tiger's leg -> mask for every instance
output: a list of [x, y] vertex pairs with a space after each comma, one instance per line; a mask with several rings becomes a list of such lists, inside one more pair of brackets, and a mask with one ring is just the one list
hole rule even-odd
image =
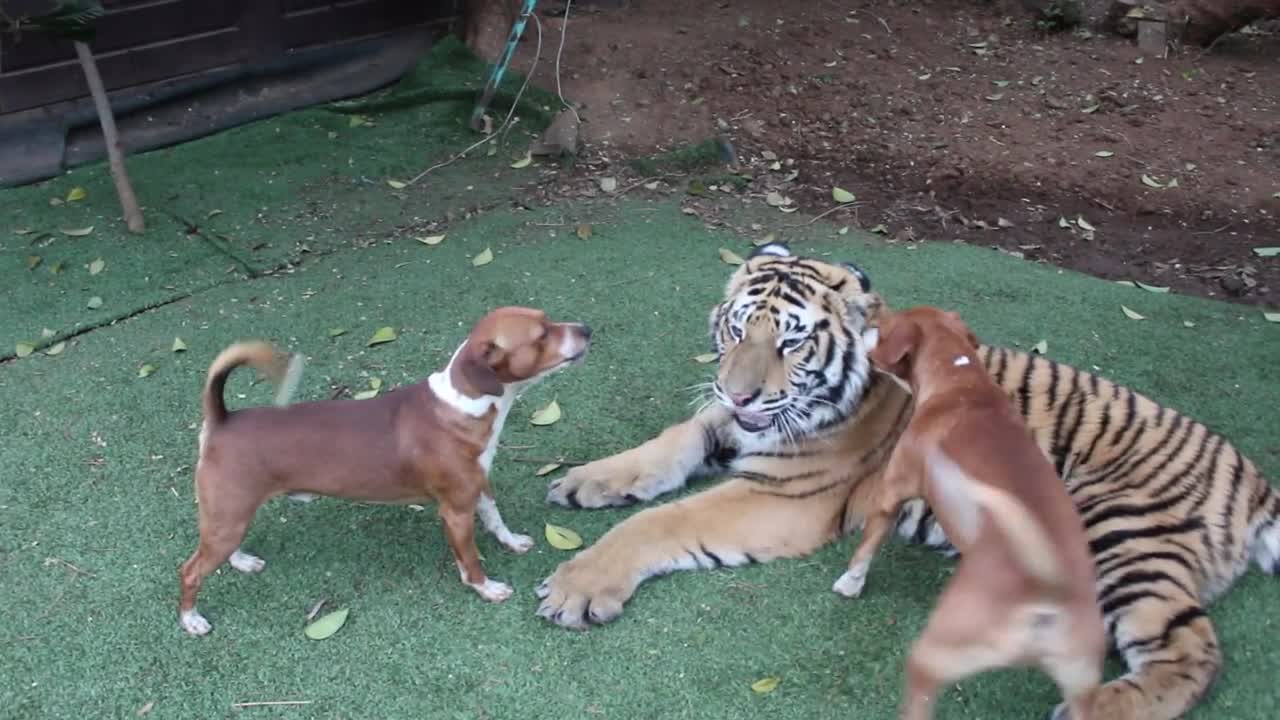
[[542, 601], [537, 614], [567, 628], [583, 629], [590, 623], [605, 623], [618, 617], [638, 586], [646, 579], [679, 570], [711, 569], [806, 555], [837, 537], [843, 497], [836, 498], [840, 488], [799, 499], [763, 492], [761, 486], [739, 479], [731, 479], [702, 493], [641, 511], [613, 527], [592, 546], [562, 564], [536, 590]]
[[[1129, 673], [1102, 685], [1092, 694], [1089, 720], [1127, 720], [1134, 717], [1149, 720], [1175, 720], [1190, 710], [1210, 689], [1221, 667], [1222, 659], [1214, 628], [1198, 600], [1163, 583], [1149, 590], [1120, 590], [1110, 599], [1105, 591], [1102, 599], [1103, 607], [1127, 594], [1136, 598], [1120, 609], [1108, 612], [1107, 621], [1117, 648], [1124, 658], [1129, 669]], [[1054, 719], [1061, 720], [1071, 717], [1061, 704], [1054, 712]]]
[[726, 451], [724, 431], [731, 418], [723, 407], [715, 405], [687, 420], [664, 430], [660, 435], [639, 446], [572, 469], [564, 476], [549, 483], [547, 502], [578, 508], [590, 508], [631, 505], [683, 487], [691, 475], [710, 469], [718, 455]]

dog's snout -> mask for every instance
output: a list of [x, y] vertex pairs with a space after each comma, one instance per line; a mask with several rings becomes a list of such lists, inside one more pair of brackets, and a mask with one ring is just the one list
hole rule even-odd
[[591, 327], [585, 324], [579, 324], [579, 330], [584, 340], [590, 341], [593, 332]]

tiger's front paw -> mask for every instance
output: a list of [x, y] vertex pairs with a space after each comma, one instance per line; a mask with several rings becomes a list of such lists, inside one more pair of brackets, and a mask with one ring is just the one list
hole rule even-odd
[[634, 590], [632, 584], [590, 563], [589, 556], [580, 555], [562, 564], [536, 588], [536, 594], [542, 599], [536, 614], [548, 621], [569, 629], [585, 629], [590, 625], [610, 622], [622, 614], [624, 604]]
[[660, 494], [680, 487], [685, 479], [675, 472], [652, 468], [642, 469], [643, 465], [631, 462], [623, 456], [616, 456], [573, 468], [565, 475], [551, 482], [548, 489], [547, 502], [574, 508], [594, 508], [614, 506], [625, 506], [652, 499]]

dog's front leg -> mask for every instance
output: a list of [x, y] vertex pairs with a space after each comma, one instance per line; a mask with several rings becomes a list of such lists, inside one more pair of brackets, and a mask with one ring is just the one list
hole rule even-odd
[[491, 494], [491, 490], [485, 490], [477, 501], [477, 510], [482, 523], [487, 531], [494, 535], [499, 542], [514, 552], [521, 554], [528, 552], [535, 544], [533, 539], [526, 535], [513, 533], [506, 525]]
[[894, 512], [877, 511], [868, 517], [863, 529], [861, 539], [846, 571], [835, 581], [832, 590], [846, 597], [855, 597], [861, 594], [873, 558], [886, 538], [891, 532], [895, 524], [896, 508]]
[[481, 597], [491, 602], [502, 602], [512, 595], [513, 590], [509, 585], [487, 578], [479, 557], [478, 550], [475, 543], [475, 513], [476, 503], [457, 503], [442, 499], [439, 508], [439, 515], [443, 523], [445, 534], [455, 559], [463, 583], [475, 590]]

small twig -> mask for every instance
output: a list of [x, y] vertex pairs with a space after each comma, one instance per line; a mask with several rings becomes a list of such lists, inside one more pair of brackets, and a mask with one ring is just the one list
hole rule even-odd
[[873, 13], [869, 13], [879, 21], [886, 30], [887, 33], [891, 36], [894, 34], [890, 27], [885, 20], [881, 17]]
[[61, 564], [75, 573], [79, 575], [82, 575], [90, 577], [97, 577], [93, 573], [86, 571], [67, 561], [61, 558], [53, 557], [45, 559], [45, 565], [47, 566], [51, 564]]
[[856, 202], [851, 202], [838, 205], [827, 210], [803, 223], [798, 223], [783, 225], [783, 227], [804, 227], [812, 224], [823, 217], [836, 211], [842, 209], [856, 208], [860, 204]]
[[618, 281], [608, 284], [602, 287], [610, 288], [641, 281], [653, 278], [657, 273], [653, 272], [648, 273], [648, 274], [641, 276]]
[[500, 448], [510, 450], [516, 450], [531, 449], [537, 446], [533, 445], [512, 445], [500, 444]]
[[283, 701], [257, 701], [239, 702], [231, 704], [233, 708], [241, 708], [265, 706], [285, 706], [308, 705], [314, 701], [306, 700], [285, 700]]
[[1201, 235], [1216, 234], [1226, 230], [1234, 224], [1233, 222], [1228, 222], [1220, 227], [1212, 230], [1206, 231], [1199, 231], [1192, 233], [1196, 235]]
[[618, 191], [615, 196], [620, 196], [638, 187], [647, 183], [673, 176], [667, 175], [661, 175], [640, 180]]
[[317, 602], [308, 612], [306, 618], [307, 622], [311, 621], [318, 615], [320, 611], [327, 602], [327, 597]]
[[1098, 198], [1091, 198], [1092, 201], [1104, 208], [1112, 212], [1116, 212], [1115, 208]]
[[14, 642], [31, 641], [37, 639], [37, 636], [31, 635], [26, 635], [22, 636], [17, 636], [11, 639]]
[[519, 462], [544, 465], [547, 464], [555, 464], [573, 466], [578, 466], [588, 464], [588, 461], [579, 461], [563, 459], [540, 458], [524, 457], [515, 457], [509, 459]]

